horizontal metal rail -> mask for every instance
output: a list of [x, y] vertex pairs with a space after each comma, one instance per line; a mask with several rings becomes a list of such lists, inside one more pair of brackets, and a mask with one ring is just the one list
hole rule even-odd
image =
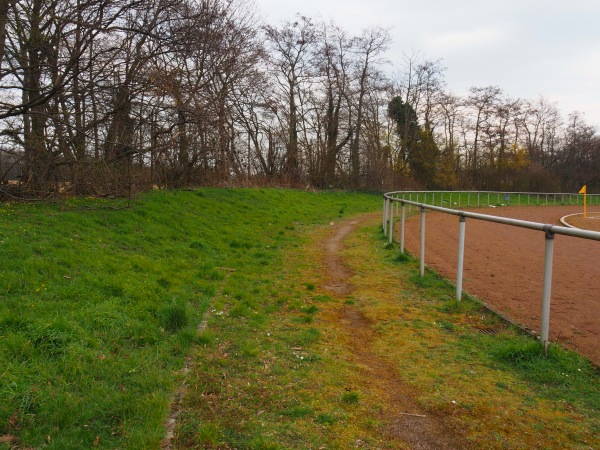
[[[406, 214], [406, 206], [418, 208], [421, 212], [420, 237], [420, 275], [424, 276], [425, 258], [425, 214], [426, 210], [441, 212], [459, 217], [459, 242], [457, 268], [456, 297], [459, 302], [462, 297], [463, 269], [464, 261], [464, 247], [467, 218], [540, 231], [544, 232], [545, 240], [544, 272], [542, 302], [541, 327], [540, 337], [545, 350], [548, 346], [553, 257], [555, 235], [563, 235], [592, 240], [600, 241], [600, 232], [541, 223], [454, 209], [427, 203], [430, 198], [434, 204], [438, 193], [440, 202], [444, 202], [444, 195], [448, 196], [448, 202], [452, 203], [452, 192], [442, 191], [398, 191], [384, 194], [383, 221], [384, 234], [389, 237], [389, 242], [393, 243], [393, 236], [394, 204], [401, 206], [400, 222], [400, 250], [404, 254], [404, 234]], [[579, 201], [581, 194], [563, 193], [540, 194], [536, 193], [503, 193], [487, 192], [466, 192], [454, 193], [455, 204], [460, 204], [461, 199], [466, 197], [468, 207], [472, 196], [477, 199], [477, 206], [481, 206], [481, 200], [482, 194], [489, 204], [491, 195], [496, 195], [499, 203], [501, 194], [503, 199], [509, 202], [511, 198], [517, 198], [517, 204], [521, 204], [521, 198], [527, 198], [527, 204], [531, 204], [531, 196], [536, 196], [536, 200], [543, 197], [548, 205], [548, 198], [553, 197], [555, 205], [557, 196], [569, 198], [569, 205], [574, 197]], [[600, 194], [588, 194], [587, 198], [592, 200], [589, 204], [600, 204]], [[420, 195], [424, 201], [419, 203]], [[417, 200], [411, 200], [414, 195]]]
[[430, 205], [407, 200], [397, 199], [390, 199], [394, 202], [410, 205], [428, 210], [436, 211], [461, 217], [469, 218], [508, 225], [542, 231], [549, 231], [555, 234], [567, 235], [575, 237], [600, 241], [600, 232], [586, 230], [555, 225], [515, 219], [472, 212], [470, 211], [458, 210]]
[[396, 191], [385, 194], [391, 198], [402, 199], [430, 205], [448, 206], [453, 207], [455, 204], [458, 208], [465, 207], [473, 207], [507, 205], [511, 206], [518, 205], [583, 205], [584, 199], [591, 205], [600, 205], [600, 194], [551, 193], [488, 191]]

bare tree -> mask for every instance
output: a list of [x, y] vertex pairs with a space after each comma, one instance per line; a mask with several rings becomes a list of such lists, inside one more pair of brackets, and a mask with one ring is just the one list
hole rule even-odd
[[466, 101], [466, 105], [470, 108], [473, 113], [471, 125], [472, 141], [470, 152], [467, 156], [467, 164], [473, 181], [477, 187], [483, 178], [480, 177], [481, 161], [481, 141], [484, 128], [489, 127], [489, 119], [495, 104], [498, 100], [502, 92], [501, 89], [495, 86], [482, 87], [484, 88], [473, 87], [469, 90], [470, 94]]
[[314, 178], [318, 186], [326, 187], [334, 185], [338, 158], [342, 149], [349, 141], [353, 131], [349, 121], [348, 99], [350, 92], [351, 41], [343, 30], [333, 25], [321, 24], [320, 43], [315, 60], [317, 72], [321, 79], [320, 87], [317, 89], [321, 94], [323, 98], [319, 99], [317, 95], [313, 96], [315, 102], [316, 118], [316, 131], [319, 150], [317, 160], [314, 166], [318, 173]]
[[360, 152], [361, 135], [363, 124], [364, 105], [372, 77], [376, 71], [375, 67], [383, 62], [381, 59], [382, 55], [387, 49], [390, 42], [390, 36], [388, 30], [381, 28], [373, 28], [362, 31], [364, 32], [356, 41], [355, 46], [355, 50], [357, 54], [356, 71], [357, 85], [357, 93], [354, 106], [356, 113], [356, 118], [354, 122], [354, 134], [350, 149], [351, 171], [351, 183], [354, 188], [359, 187], [360, 183]]
[[[122, 13], [121, 3], [97, 0], [24, 0], [19, 2], [7, 2], [7, 20], [4, 24], [3, 56], [0, 74], [0, 119], [15, 118], [19, 120], [4, 122], [9, 124], [2, 132], [10, 136], [14, 143], [24, 149], [27, 166], [26, 181], [33, 190], [46, 190], [55, 177], [56, 157], [63, 157], [65, 138], [59, 134], [65, 131], [55, 127], [58, 123], [57, 106], [49, 103], [73, 88], [79, 89], [79, 75], [87, 68], [81, 65], [92, 41]], [[57, 139], [62, 144], [56, 149], [47, 145], [47, 139]], [[81, 106], [80, 98], [76, 106]], [[114, 8], [108, 7], [114, 3]]]
[[264, 28], [267, 38], [267, 47], [269, 51], [269, 61], [276, 71], [276, 82], [285, 99], [286, 125], [287, 131], [286, 154], [286, 173], [294, 184], [300, 180], [300, 154], [298, 138], [299, 126], [300, 92], [303, 84], [310, 75], [312, 48], [316, 40], [316, 31], [312, 20], [306, 17], [300, 16], [293, 22], [286, 22], [279, 28], [268, 26]]

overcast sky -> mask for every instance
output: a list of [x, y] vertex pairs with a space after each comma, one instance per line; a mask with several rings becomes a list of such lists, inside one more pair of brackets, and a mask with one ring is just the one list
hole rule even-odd
[[387, 56], [398, 72], [401, 68], [403, 55], [418, 55], [427, 60], [442, 60], [448, 90], [456, 94], [465, 95], [469, 87], [498, 86], [510, 97], [534, 100], [542, 96], [548, 101], [555, 102], [565, 118], [572, 111], [582, 112], [586, 121], [600, 130], [600, 0], [469, 0], [254, 0], [266, 23], [273, 25], [281, 24], [285, 20], [292, 20], [297, 13], [316, 19], [334, 22], [352, 34], [359, 34], [362, 29], [379, 26], [390, 29], [393, 42]]

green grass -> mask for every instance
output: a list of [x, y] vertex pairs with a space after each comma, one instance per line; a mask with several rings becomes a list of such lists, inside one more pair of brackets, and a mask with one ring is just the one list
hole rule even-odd
[[[281, 248], [297, 246], [299, 233], [307, 227], [361, 212], [378, 210], [379, 200], [377, 196], [331, 192], [315, 193], [265, 189], [203, 189], [196, 191], [151, 192], [143, 195], [132, 209], [124, 208], [125, 200], [72, 199], [58, 204], [0, 204], [0, 373], [0, 436], [13, 435], [22, 448], [76, 449], [97, 447], [102, 448], [158, 448], [163, 437], [169, 401], [179, 381], [177, 373], [192, 350], [219, 345], [222, 339], [211, 330], [196, 331], [207, 312], [212, 320], [228, 320], [260, 329], [271, 314], [296, 303], [293, 292], [287, 300], [275, 291], [274, 284], [281, 276]], [[235, 344], [231, 351], [248, 359], [251, 367], [262, 350], [255, 341], [249, 339]], [[213, 445], [222, 434], [224, 424], [204, 423], [197, 429], [206, 445]], [[318, 340], [319, 332], [310, 328], [299, 332], [293, 345], [302, 346]], [[310, 307], [303, 312], [309, 322], [318, 309]], [[254, 435], [256, 449], [271, 445]], [[307, 354], [295, 359], [302, 364], [314, 357]], [[306, 292], [315, 288], [312, 281], [301, 287]], [[289, 408], [291, 416], [305, 414]]]
[[559, 397], [565, 401], [582, 403], [592, 410], [600, 411], [600, 392], [597, 385], [598, 369], [593, 367], [588, 361], [573, 352], [565, 350], [555, 345], [551, 346], [546, 354], [544, 354], [543, 347], [539, 342], [529, 337], [521, 336], [514, 336], [509, 338], [505, 336], [500, 336], [488, 343], [489, 353], [499, 364], [512, 370], [521, 378], [529, 383], [536, 385], [541, 395], [550, 399]]
[[[499, 448], [518, 448], [525, 445], [526, 433], [515, 432], [512, 436], [502, 430], [504, 423], [494, 423], [497, 415], [493, 412], [501, 402], [508, 414], [529, 414], [534, 420], [528, 426], [547, 431], [548, 448], [558, 445], [562, 448], [592, 448], [587, 443], [590, 435], [598, 436], [600, 429], [600, 404], [599, 371], [590, 361], [557, 345], [550, 345], [546, 355], [541, 343], [483, 308], [477, 300], [467, 295], [458, 303], [454, 298], [455, 290], [451, 283], [428, 270], [420, 278], [418, 260], [408, 255], [398, 258], [398, 248], [386, 250], [385, 255], [389, 265], [397, 268], [400, 278], [405, 278], [409, 283], [404, 292], [409, 304], [419, 300], [418, 311], [410, 310], [419, 317], [410, 322], [411, 333], [421, 330], [423, 339], [415, 342], [416, 354], [410, 356], [406, 353], [397, 357], [406, 360], [402, 370], [425, 392], [423, 402], [434, 408], [441, 408], [435, 387], [437, 378], [442, 376], [446, 397], [462, 398], [461, 407], [466, 411], [478, 411], [477, 417], [469, 417], [471, 427], [478, 420], [484, 420], [490, 410], [493, 418], [480, 426], [489, 434], [497, 427], [501, 436]], [[461, 382], [466, 372], [467, 378], [476, 376], [476, 382]], [[496, 332], [492, 335], [480, 332], [490, 328]], [[423, 356], [419, 353], [423, 348], [429, 349]], [[560, 428], [572, 424], [572, 430]], [[445, 363], [443, 369], [439, 365], [439, 360]], [[392, 342], [387, 345], [395, 348], [396, 343]], [[428, 359], [436, 362], [429, 366]]]
[[[353, 448], [359, 443], [368, 448], [407, 448], [385, 433], [395, 424], [387, 422], [386, 412], [399, 409], [397, 404], [386, 404], [387, 384], [379, 385], [366, 369], [367, 363], [356, 358], [350, 336], [360, 331], [355, 325], [343, 325], [343, 310], [358, 309], [373, 330], [373, 342], [362, 341], [361, 352], [371, 352], [397, 370], [400, 390], [409, 391], [428, 416], [442, 417], [464, 432], [474, 448], [589, 448], [599, 442], [594, 436], [600, 422], [596, 402], [599, 396], [597, 375], [586, 360], [552, 346], [550, 358], [539, 360], [539, 344], [497, 318], [468, 296], [456, 303], [453, 285], [428, 270], [423, 280], [418, 275], [418, 262], [410, 256], [398, 258], [398, 247], [383, 245], [379, 225], [358, 230], [347, 238], [343, 252], [353, 275], [355, 290], [351, 297], [338, 297], [322, 289], [325, 282], [322, 239], [333, 229], [327, 225], [301, 235], [288, 247], [282, 247], [284, 261], [275, 261], [278, 275], [257, 269], [250, 279], [261, 288], [252, 292], [231, 278], [224, 296], [217, 297], [219, 308], [209, 315], [208, 327], [215, 339], [193, 351], [196, 362], [187, 380], [191, 387], [182, 405], [182, 415], [175, 442], [176, 448]], [[239, 314], [239, 302], [253, 305]], [[480, 332], [489, 328], [498, 331], [494, 337]], [[207, 438], [201, 431], [206, 428], [215, 432]], [[545, 372], [545, 378], [536, 378], [539, 372]]]
[[[357, 289], [351, 297], [339, 298], [326, 291], [321, 248], [312, 240], [334, 229], [328, 224], [364, 211], [379, 211], [382, 200], [377, 196], [332, 192], [313, 193], [265, 189], [203, 189], [196, 191], [153, 192], [143, 195], [133, 209], [122, 208], [126, 201], [74, 199], [58, 204], [0, 204], [0, 400], [0, 436], [13, 435], [19, 448], [159, 448], [174, 392], [185, 385], [173, 444], [177, 448], [352, 448], [359, 442], [369, 448], [397, 448], [385, 438], [384, 392], [374, 393], [372, 381], [354, 363], [339, 318], [339, 308], [358, 308], [374, 329], [371, 351], [397, 370], [427, 414], [444, 415], [458, 422], [478, 448], [588, 448], [597, 444], [600, 433], [598, 373], [585, 359], [552, 345], [546, 358], [537, 342], [487, 312], [469, 296], [457, 303], [452, 285], [428, 270], [423, 280], [418, 275], [418, 262], [410, 256], [398, 256], [397, 245], [384, 245], [379, 225], [361, 229], [349, 236], [344, 252]], [[482, 328], [498, 330], [494, 337], [480, 332]], [[0, 444], [6, 450], [15, 443]]]
[[[450, 318], [458, 313], [462, 317], [478, 314], [482, 315], [482, 328], [509, 328], [514, 331], [506, 334], [501, 332], [498, 336], [476, 336], [476, 346], [485, 349], [486, 357], [491, 357], [494, 362], [511, 371], [527, 382], [535, 384], [541, 395], [550, 398], [559, 397], [569, 401], [578, 401], [595, 410], [600, 410], [600, 391], [597, 386], [598, 369], [584, 358], [571, 351], [567, 351], [556, 345], [551, 345], [546, 353], [539, 341], [509, 325], [482, 307], [481, 303], [467, 294], [463, 294], [463, 301], [455, 300], [455, 288], [450, 282], [427, 268], [422, 278], [418, 271], [418, 260], [406, 253], [399, 253], [390, 258], [391, 262], [398, 264], [410, 263], [408, 280], [425, 293], [426, 298], [437, 303], [435, 309], [448, 314]], [[456, 324], [443, 318], [436, 322], [440, 328], [449, 331], [456, 331]]]

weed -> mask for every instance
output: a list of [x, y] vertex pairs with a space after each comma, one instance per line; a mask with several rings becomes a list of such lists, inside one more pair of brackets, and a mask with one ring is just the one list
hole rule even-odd
[[[449, 300], [447, 297], [439, 299], [443, 301], [437, 308], [440, 311], [451, 314], [472, 314], [484, 311], [481, 303], [475, 301], [464, 295], [461, 301], [455, 299]], [[493, 320], [494, 325], [498, 321]], [[485, 313], [484, 318], [489, 316]]]
[[218, 444], [220, 433], [219, 429], [217, 425], [213, 423], [208, 423], [200, 426], [198, 436], [200, 443], [206, 446], [215, 446]]
[[167, 289], [171, 286], [171, 282], [167, 279], [162, 277], [157, 280], [158, 285], [165, 289]]
[[163, 309], [163, 325], [166, 330], [173, 332], [178, 330], [188, 325], [189, 319], [186, 305], [182, 302], [173, 302]]
[[310, 305], [310, 306], [303, 308], [302, 310], [304, 313], [313, 315], [317, 313], [319, 309], [318, 308], [318, 307], [314, 305]]
[[325, 413], [320, 413], [315, 417], [315, 421], [320, 424], [327, 425], [332, 425], [338, 420], [333, 415]]
[[444, 320], [440, 320], [437, 322], [440, 328], [446, 331], [454, 331], [456, 327], [455, 327], [454, 323]]
[[207, 331], [205, 330], [197, 335], [196, 340], [197, 343], [201, 345], [211, 345], [213, 344], [215, 340], [215, 336], [214, 335], [211, 331]]
[[359, 401], [359, 394], [356, 392], [349, 392], [345, 393], [341, 396], [341, 400], [343, 403], [350, 404], [357, 404]]
[[545, 358], [543, 346], [538, 342], [531, 339], [525, 339], [517, 340], [504, 338], [496, 341], [495, 347], [492, 351], [492, 355], [498, 359], [514, 366], [525, 366], [533, 364], [540, 361]]
[[312, 415], [313, 413], [312, 409], [306, 406], [298, 406], [287, 409], [281, 412], [282, 415], [285, 416], [292, 418], [304, 418], [304, 417]]
[[514, 370], [521, 377], [529, 382], [543, 386], [545, 393], [551, 397], [558, 396], [571, 400], [581, 397], [590, 408], [600, 409], [600, 393], [596, 387], [589, 384], [589, 379], [596, 376], [595, 370], [587, 360], [572, 352], [564, 350], [555, 345], [550, 345], [546, 355], [540, 342], [524, 336], [517, 336], [513, 337], [503, 335], [497, 337], [490, 346], [490, 353], [498, 361]]
[[316, 302], [321, 302], [325, 303], [330, 302], [334, 300], [330, 295], [316, 295], [312, 297], [312, 300]]
[[317, 342], [321, 335], [320, 331], [315, 328], [308, 328], [310, 329], [303, 330], [296, 336], [296, 341], [298, 345], [308, 345]]
[[410, 281], [420, 288], [422, 289], [447, 290], [453, 286], [446, 280], [430, 270], [426, 270], [423, 276], [417, 273], [413, 274], [410, 278]]
[[406, 263], [412, 261], [413, 261], [413, 259], [409, 254], [405, 253], [398, 253], [398, 254], [395, 259], [395, 262], [402, 263]]

